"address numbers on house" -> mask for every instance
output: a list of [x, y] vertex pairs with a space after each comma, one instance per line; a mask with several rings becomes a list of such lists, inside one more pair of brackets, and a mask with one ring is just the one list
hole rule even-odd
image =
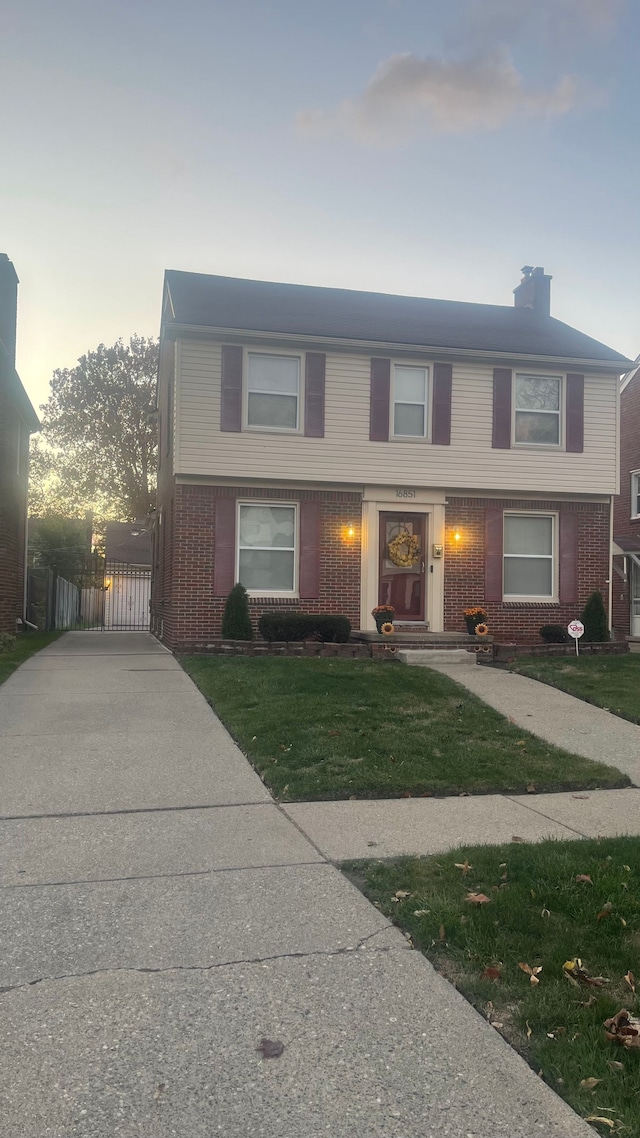
[[395, 495], [397, 499], [414, 499], [416, 496], [416, 489], [399, 488], [395, 490]]

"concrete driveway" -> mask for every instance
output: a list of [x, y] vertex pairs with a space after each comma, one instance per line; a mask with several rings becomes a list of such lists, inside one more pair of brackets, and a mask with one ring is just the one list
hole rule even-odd
[[[411, 1138], [534, 1138], [589, 1138], [594, 1132], [554, 1095], [500, 1038], [328, 861], [276, 804], [178, 663], [147, 634], [69, 633], [23, 665], [0, 690], [0, 866], [0, 999], [4, 1015], [0, 1061], [0, 1132], [19, 1138], [206, 1138], [218, 1133], [228, 1138]], [[266, 1059], [256, 1050], [262, 1037], [285, 1044], [281, 1057]]]

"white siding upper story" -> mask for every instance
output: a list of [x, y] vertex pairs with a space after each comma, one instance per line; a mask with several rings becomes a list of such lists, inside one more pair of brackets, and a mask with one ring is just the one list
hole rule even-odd
[[[585, 373], [584, 410], [584, 452], [567, 454], [561, 448], [517, 445], [508, 450], [492, 448], [493, 391], [493, 365], [453, 360], [451, 444], [433, 446], [425, 440], [370, 442], [370, 354], [326, 351], [325, 434], [321, 439], [288, 432], [250, 429], [239, 433], [220, 431], [221, 371], [221, 344], [208, 340], [182, 340], [176, 346], [174, 472], [180, 475], [231, 479], [317, 481], [347, 484], [392, 484], [486, 490], [584, 494], [615, 494], [618, 489], [617, 423], [619, 378], [617, 374]], [[516, 369], [537, 375], [562, 375], [562, 368], [536, 364]], [[430, 365], [429, 359], [407, 356], [399, 362]], [[265, 350], [274, 351], [273, 341]], [[253, 352], [261, 348], [252, 342]], [[565, 369], [584, 371], [578, 366]]]

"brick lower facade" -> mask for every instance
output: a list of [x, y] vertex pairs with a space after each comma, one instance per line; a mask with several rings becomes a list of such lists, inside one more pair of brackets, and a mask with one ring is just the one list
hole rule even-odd
[[[540, 501], [449, 496], [446, 509], [444, 579], [444, 630], [464, 632], [463, 608], [481, 603], [488, 610], [488, 622], [495, 640], [540, 643], [539, 628], [548, 623], [564, 625], [580, 614], [589, 593], [598, 588], [608, 598], [609, 554], [609, 505], [605, 502], [562, 502], [546, 499]], [[313, 500], [321, 505], [321, 536], [318, 596], [312, 599], [251, 598], [250, 609], [254, 630], [262, 613], [274, 608], [346, 615], [354, 628], [360, 627], [361, 570], [360, 524], [363, 495], [360, 490], [345, 491], [171, 483], [165, 493], [155, 537], [152, 600], [152, 629], [172, 650], [206, 645], [219, 639], [226, 596], [214, 594], [217, 505], [222, 498], [298, 502]], [[569, 511], [577, 514], [577, 595], [574, 603], [537, 604], [485, 602], [485, 522], [487, 509]], [[369, 554], [377, 559], [377, 533]], [[462, 539], [457, 543], [452, 535], [457, 527]], [[348, 524], [354, 525], [355, 536], [347, 535]]]

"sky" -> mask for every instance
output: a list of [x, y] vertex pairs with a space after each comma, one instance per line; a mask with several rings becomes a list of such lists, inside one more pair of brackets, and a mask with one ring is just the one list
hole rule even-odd
[[346, 0], [220, 0], [6, 0], [0, 36], [0, 249], [11, 257], [19, 277], [18, 370], [35, 406], [45, 401], [53, 369], [73, 366], [79, 356], [100, 344], [158, 332], [165, 268], [509, 305], [523, 265], [542, 265], [552, 276], [552, 314], [634, 358], [640, 351], [640, 151], [638, 146], [640, 10], [637, 0]]

